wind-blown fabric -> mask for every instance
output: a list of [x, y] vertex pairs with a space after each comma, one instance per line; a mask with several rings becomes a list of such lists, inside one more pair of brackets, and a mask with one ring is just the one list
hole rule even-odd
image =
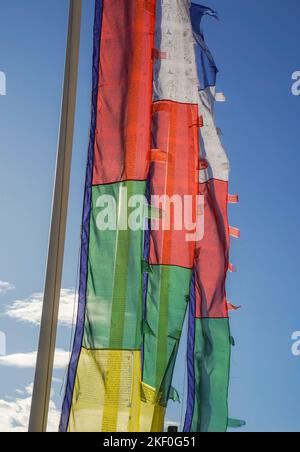
[[[229, 163], [214, 120], [215, 87], [217, 70], [200, 27], [203, 14], [215, 15], [212, 10], [194, 5], [188, 0], [95, 0], [92, 117], [84, 203], [78, 317], [60, 425], [61, 432], [163, 432], [165, 413], [169, 399], [178, 400], [178, 393], [171, 385], [184, 322], [189, 310], [188, 361], [189, 387], [188, 407], [185, 425], [185, 431], [225, 431], [227, 427], [227, 400], [230, 353], [230, 337], [225, 285], [226, 274], [229, 264], [229, 228], [227, 217]], [[185, 215], [174, 207], [178, 199], [190, 198], [189, 224], [185, 224]], [[204, 204], [205, 232], [201, 241], [196, 232], [197, 220], [202, 214]], [[144, 227], [129, 228], [123, 226], [133, 214]], [[148, 206], [143, 205], [137, 214], [131, 201], [141, 197], [148, 201]], [[114, 225], [109, 218], [109, 208], [117, 215]], [[106, 218], [107, 228], [98, 227]], [[178, 219], [184, 220], [181, 228], [177, 227]], [[167, 221], [170, 228], [163, 228]]]
[[[228, 425], [228, 388], [229, 382], [231, 341], [228, 314], [229, 308], [234, 308], [227, 303], [225, 286], [227, 272], [231, 267], [229, 262], [230, 228], [228, 222], [228, 201], [237, 201], [237, 197], [229, 197], [228, 192], [229, 162], [220, 138], [220, 134], [215, 123], [214, 106], [216, 98], [216, 84], [217, 68], [213, 58], [205, 42], [201, 26], [202, 17], [207, 14], [218, 17], [212, 9], [193, 4], [190, 11], [196, 46], [195, 50], [199, 82], [199, 95], [198, 99], [199, 111], [203, 118], [203, 126], [200, 133], [201, 137], [200, 153], [199, 192], [204, 198], [204, 236], [197, 248], [193, 278], [191, 286], [188, 338], [188, 371], [189, 387], [187, 411], [184, 430], [195, 432], [226, 432]], [[223, 101], [223, 96], [219, 96]]]
[[[149, 178], [150, 195], [161, 197], [166, 196], [170, 199], [175, 196], [183, 199], [185, 195], [190, 196], [193, 201], [191, 208], [191, 217], [195, 223], [197, 215], [197, 194], [198, 186], [197, 175], [199, 144], [198, 121], [198, 107], [195, 101], [197, 94], [197, 75], [194, 55], [192, 30], [189, 15], [189, 1], [175, 0], [163, 1], [157, 0], [155, 46], [166, 56], [156, 60], [154, 67], [154, 97], [152, 123], [152, 147], [164, 153], [166, 157], [163, 161], [159, 161], [154, 152], [151, 164]], [[148, 410], [153, 409], [153, 422], [150, 431], [163, 431], [163, 417], [169, 398], [173, 398], [171, 383], [184, 321], [187, 312], [189, 288], [192, 275], [196, 242], [186, 242], [187, 229], [175, 230], [176, 213], [169, 213], [171, 229], [163, 231], [163, 219], [153, 221], [150, 230], [149, 251], [148, 255], [149, 271], [146, 289], [146, 307], [145, 318], [146, 328], [144, 338], [143, 382], [153, 395], [153, 401], [148, 400]], [[161, 419], [160, 425], [156, 421], [157, 417]]]
[[[149, 168], [151, 124], [154, 34], [155, 26], [155, 0], [96, 0], [94, 36], [93, 91], [92, 120], [86, 184], [83, 221], [79, 310], [74, 344], [61, 420], [60, 431], [89, 432], [139, 431], [140, 413], [139, 407], [140, 397], [143, 293], [142, 289], [143, 231], [120, 227], [120, 220], [128, 208], [124, 194], [126, 188], [128, 197], [145, 195]], [[106, 198], [116, 200], [117, 221], [114, 228], [99, 230], [98, 223], [103, 207], [102, 203]]]

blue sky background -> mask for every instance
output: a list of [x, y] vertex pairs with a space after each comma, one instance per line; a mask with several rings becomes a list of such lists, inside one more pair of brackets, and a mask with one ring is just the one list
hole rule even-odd
[[[232, 333], [237, 343], [233, 351], [230, 399], [230, 415], [247, 420], [245, 431], [300, 431], [300, 359], [291, 354], [291, 334], [300, 330], [300, 308], [298, 291], [300, 239], [299, 189], [300, 141], [299, 113], [300, 98], [291, 95], [292, 73], [300, 69], [299, 48], [300, 1], [258, 0], [212, 0], [204, 4], [219, 11], [220, 23], [211, 18], [205, 19], [206, 40], [214, 55], [220, 71], [217, 89], [226, 93], [228, 103], [216, 105], [218, 121], [231, 162], [231, 192], [240, 194], [241, 204], [230, 208], [231, 224], [241, 228], [242, 238], [232, 244], [232, 262], [238, 266], [239, 272], [228, 277], [228, 299], [244, 308], [232, 315]], [[43, 290], [59, 119], [65, 50], [68, 4], [67, 0], [0, 0], [0, 68], [7, 76], [7, 96], [0, 96], [0, 188], [1, 210], [0, 233], [0, 280], [13, 284], [16, 290], [0, 294], [0, 329], [7, 334], [7, 354], [34, 352], [37, 348], [38, 328], [9, 319], [4, 315], [5, 307], [16, 300], [21, 300]], [[94, 0], [84, 0], [76, 125], [67, 239], [63, 283], [63, 288], [75, 288], [76, 282], [82, 203], [90, 117], [93, 6]], [[0, 399], [13, 403], [17, 396], [16, 389], [23, 389], [33, 381], [33, 369], [19, 369], [0, 366]], [[68, 349], [71, 332], [70, 328], [60, 328], [58, 342], [59, 348]], [[175, 378], [175, 386], [183, 393], [183, 346]], [[181, 420], [181, 405], [170, 406], [168, 419]], [[54, 385], [56, 405], [61, 408], [60, 385], [57, 381]], [[61, 378], [64, 373], [55, 371], [55, 376]]]

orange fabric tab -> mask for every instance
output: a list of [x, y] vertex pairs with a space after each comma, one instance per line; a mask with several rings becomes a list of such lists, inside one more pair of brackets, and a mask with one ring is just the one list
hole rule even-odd
[[236, 238], [240, 238], [241, 234], [239, 229], [238, 228], [230, 227], [229, 228], [229, 233], [231, 237]]
[[193, 122], [190, 127], [194, 127], [201, 128], [205, 125], [204, 124], [203, 116], [199, 116], [197, 119], [197, 121]]
[[236, 195], [230, 195], [229, 193], [228, 198], [228, 203], [232, 204], [236, 204], [239, 203], [239, 197], [236, 193]]
[[167, 59], [167, 53], [165, 52], [163, 52], [158, 49], [154, 49], [156, 48], [152, 49], [152, 58], [155, 59], [160, 60]]
[[208, 169], [209, 165], [207, 161], [208, 160], [202, 159], [200, 160], [199, 160], [198, 164], [198, 168], [199, 172], [200, 170], [204, 170]]
[[204, 121], [203, 116], [199, 116], [198, 121], [198, 127], [201, 128], [204, 126]]
[[160, 149], [151, 149], [150, 156], [150, 161], [153, 162], [159, 162], [164, 163], [168, 161], [168, 153]]
[[166, 112], [170, 113], [172, 109], [172, 105], [170, 102], [166, 101], [158, 101], [153, 104], [153, 111], [152, 109], [153, 114], [155, 114], [161, 112]]
[[200, 250], [198, 247], [195, 251], [195, 260], [198, 260], [200, 256]]
[[227, 305], [228, 311], [236, 311], [242, 308], [240, 307], [242, 306], [236, 306], [232, 304], [229, 302], [227, 302]]
[[236, 273], [237, 271], [236, 267], [231, 263], [229, 263], [228, 268], [228, 270], [232, 273]]

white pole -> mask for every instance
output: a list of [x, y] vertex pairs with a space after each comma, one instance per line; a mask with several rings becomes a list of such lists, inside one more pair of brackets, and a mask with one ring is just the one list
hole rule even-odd
[[61, 118], [57, 156], [56, 175], [53, 199], [52, 215], [47, 266], [39, 344], [29, 426], [29, 432], [46, 432], [47, 424], [52, 377], [57, 329], [58, 315], [61, 285], [66, 229], [72, 153], [76, 100], [81, 22], [82, 0], [70, 0], [68, 33]]

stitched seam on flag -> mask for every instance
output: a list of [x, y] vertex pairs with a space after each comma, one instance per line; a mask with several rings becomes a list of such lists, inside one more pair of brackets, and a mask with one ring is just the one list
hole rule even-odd
[[[157, 107], [158, 109], [159, 104], [164, 103], [172, 104], [177, 105], [189, 105], [195, 107], [195, 106], [198, 107], [198, 103], [184, 102], [177, 101], [169, 99], [163, 98], [162, 99], [156, 100], [154, 103], [154, 107]], [[159, 108], [156, 112], [160, 111], [160, 109]]]
[[200, 320], [220, 320], [229, 319], [229, 316], [223, 317], [219, 316], [221, 317], [210, 317], [204, 316], [206, 317], [201, 317], [195, 316], [195, 319]]
[[147, 183], [147, 179], [123, 179], [125, 180], [120, 180], [115, 182], [115, 181], [110, 183], [98, 184], [93, 184], [92, 187], [95, 188], [93, 187], [111, 186], [120, 184], [124, 183], [133, 182], [140, 182]]
[[[120, 351], [120, 348], [115, 348], [117, 349], [111, 348], [89, 348], [85, 346], [82, 346], [82, 349], [88, 351]], [[133, 352], [140, 352], [140, 349], [138, 348], [134, 348], [130, 349], [126, 348], [122, 348], [122, 351]]]
[[228, 185], [229, 181], [227, 180], [221, 179], [214, 177], [212, 177], [206, 180], [204, 181], [206, 182], [199, 182], [199, 185], [202, 186], [203, 186], [210, 182], [214, 181], [218, 182], [227, 183]]
[[167, 264], [161, 264], [157, 263], [153, 264], [151, 262], [150, 266], [153, 267], [167, 267], [183, 269], [188, 270], [192, 270], [193, 268], [193, 266], [189, 267], [179, 266], [181, 265]]

